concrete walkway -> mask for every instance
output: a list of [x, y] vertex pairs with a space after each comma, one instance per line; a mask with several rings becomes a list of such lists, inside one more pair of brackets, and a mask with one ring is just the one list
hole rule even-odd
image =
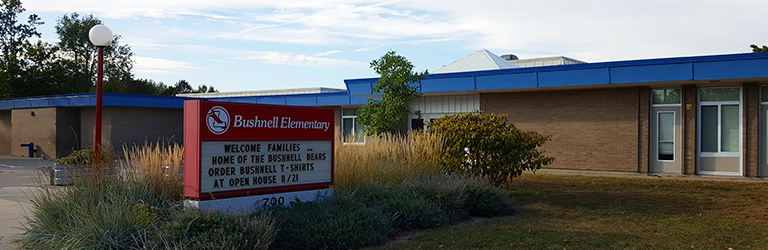
[[523, 173], [524, 175], [533, 174], [573, 175], [590, 176], [618, 177], [635, 178], [675, 179], [691, 180], [714, 181], [746, 182], [768, 182], [768, 178], [760, 177], [725, 176], [701, 175], [688, 175], [669, 173], [646, 173], [624, 172], [595, 171], [581, 170], [544, 169], [541, 169], [533, 173], [527, 171]]
[[18, 234], [22, 233], [23, 223], [26, 223], [26, 216], [29, 216], [32, 205], [31, 201], [40, 190], [41, 186], [48, 186], [49, 182], [47, 175], [41, 171], [41, 167], [53, 167], [53, 161], [36, 158], [25, 158], [4, 156], [0, 156], [0, 249], [16, 249], [11, 242], [13, 237]]

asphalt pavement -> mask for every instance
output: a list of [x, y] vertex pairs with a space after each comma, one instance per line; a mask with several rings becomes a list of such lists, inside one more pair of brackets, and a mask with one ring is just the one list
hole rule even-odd
[[23, 223], [26, 223], [26, 216], [29, 216], [32, 205], [31, 201], [43, 187], [50, 187], [47, 173], [43, 171], [44, 167], [53, 167], [54, 163], [52, 160], [44, 160], [40, 158], [27, 158], [4, 156], [0, 156], [0, 249], [16, 249], [11, 243], [12, 238], [16, 235], [22, 233]]

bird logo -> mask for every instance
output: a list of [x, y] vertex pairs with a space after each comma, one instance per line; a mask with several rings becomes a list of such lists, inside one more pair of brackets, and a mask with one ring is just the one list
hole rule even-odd
[[228, 130], [230, 123], [230, 117], [228, 111], [224, 108], [220, 106], [215, 106], [210, 109], [207, 113], [206, 118], [206, 123], [209, 130], [214, 134], [218, 135], [222, 134]]

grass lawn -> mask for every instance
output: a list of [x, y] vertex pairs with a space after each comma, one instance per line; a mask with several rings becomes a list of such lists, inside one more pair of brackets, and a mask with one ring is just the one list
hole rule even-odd
[[711, 249], [768, 249], [768, 182], [743, 182], [700, 180], [690, 180], [684, 177], [646, 178], [578, 176], [547, 174], [527, 174], [515, 179], [508, 190], [514, 196], [518, 215], [487, 219], [474, 225], [446, 227], [420, 232], [407, 241], [391, 243], [385, 246], [371, 249], [474, 249], [478, 248], [491, 249]]

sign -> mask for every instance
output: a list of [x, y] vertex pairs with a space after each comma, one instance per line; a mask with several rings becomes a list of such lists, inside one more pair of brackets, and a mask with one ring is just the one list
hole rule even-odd
[[334, 110], [329, 108], [287, 106], [187, 100], [184, 109], [184, 140], [185, 144], [184, 167], [184, 195], [193, 201], [200, 201], [301, 191], [326, 189], [333, 184]]

